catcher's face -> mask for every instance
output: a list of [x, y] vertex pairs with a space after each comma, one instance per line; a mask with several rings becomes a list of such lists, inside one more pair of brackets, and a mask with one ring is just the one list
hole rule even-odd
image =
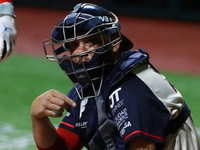
[[[102, 34], [99, 34], [89, 37], [77, 40], [69, 43], [69, 48], [71, 55], [75, 55], [76, 56], [71, 58], [75, 63], [79, 64], [87, 62], [89, 62], [92, 58], [94, 54], [95, 50], [101, 46], [102, 46], [106, 43], [108, 43], [108, 37], [106, 35]], [[79, 54], [81, 55], [78, 55]]]

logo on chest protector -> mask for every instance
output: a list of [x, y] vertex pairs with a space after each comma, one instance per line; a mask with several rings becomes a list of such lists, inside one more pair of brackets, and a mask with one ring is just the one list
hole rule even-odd
[[[111, 101], [110, 108], [113, 108], [116, 100], [117, 103], [119, 100], [119, 92], [121, 89], [121, 87], [120, 87], [114, 91], [109, 97], [109, 98]], [[115, 100], [115, 101], [114, 102], [114, 100]]]
[[88, 99], [85, 99], [81, 101], [80, 105], [80, 109], [79, 120], [81, 118], [83, 113], [85, 110], [86, 104], [88, 103]]

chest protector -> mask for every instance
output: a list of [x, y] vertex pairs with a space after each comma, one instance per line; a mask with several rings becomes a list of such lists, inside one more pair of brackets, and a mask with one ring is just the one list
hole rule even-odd
[[[130, 50], [121, 57], [119, 59], [110, 74], [105, 80], [102, 87], [101, 94], [97, 97], [95, 97], [96, 105], [97, 106], [98, 120], [99, 127], [98, 129], [92, 138], [89, 143], [89, 149], [94, 150], [116, 150], [118, 149], [117, 144], [115, 140], [115, 133], [117, 129], [116, 125], [111, 116], [109, 116], [107, 112], [106, 101], [105, 101], [109, 95], [111, 88], [123, 78], [123, 76], [137, 66], [138, 64], [143, 63], [148, 63], [149, 56], [148, 55], [144, 50], [140, 49], [139, 50], [139, 51]], [[76, 92], [73, 93], [72, 95], [76, 95]]]
[[138, 50], [140, 51], [132, 51], [134, 50], [129, 51], [122, 56], [118, 61], [116, 65], [109, 76], [108, 77], [104, 82], [103, 85], [102, 93], [103, 94], [98, 97], [96, 97], [96, 102], [98, 114], [98, 118], [99, 128], [98, 130], [91, 140], [89, 144], [90, 148], [93, 150], [102, 150], [102, 146], [99, 141], [99, 136], [101, 137], [105, 144], [107, 150], [118, 150], [117, 145], [114, 138], [114, 134], [117, 128], [115, 122], [109, 117], [107, 112], [106, 109], [106, 102], [105, 102], [112, 87], [123, 78], [123, 76], [136, 66], [141, 63], [147, 63], [148, 61], [149, 56], [148, 55], [144, 50], [140, 49]]

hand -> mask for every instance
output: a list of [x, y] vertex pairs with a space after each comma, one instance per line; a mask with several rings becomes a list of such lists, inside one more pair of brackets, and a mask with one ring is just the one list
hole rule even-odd
[[70, 106], [75, 107], [76, 107], [76, 103], [68, 97], [65, 95], [55, 90], [49, 90], [36, 98], [32, 104], [31, 109], [31, 115], [34, 117], [39, 118], [43, 118], [47, 116], [54, 117], [60, 117], [63, 115], [64, 109], [68, 109]]
[[8, 14], [9, 15], [5, 14], [0, 14], [0, 62], [2, 62], [8, 58], [15, 46], [16, 42], [17, 33], [15, 25], [15, 20], [13, 16]]
[[136, 137], [130, 140], [127, 144], [127, 150], [156, 150], [156, 143], [154, 142], [139, 136]]

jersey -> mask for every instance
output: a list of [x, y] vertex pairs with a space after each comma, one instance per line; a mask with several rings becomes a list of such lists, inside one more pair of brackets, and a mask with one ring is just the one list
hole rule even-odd
[[[142, 63], [137, 63], [135, 67], [131, 66], [130, 68], [125, 67], [127, 71], [110, 87], [104, 88], [102, 93], [106, 102], [106, 106], [109, 119], [113, 120], [117, 128], [113, 135], [118, 150], [124, 150], [127, 143], [134, 137], [141, 136], [147, 139], [155, 142], [158, 150], [166, 149], [167, 150], [179, 149], [188, 150], [196, 150], [200, 149], [197, 135], [193, 124], [190, 117], [190, 111], [187, 106], [178, 90], [169, 83], [164, 76], [159, 74], [149, 63], [146, 62]], [[59, 126], [60, 127], [75, 133], [78, 135], [80, 140], [86, 148], [90, 149], [89, 144], [91, 140], [95, 141], [102, 150], [106, 149], [106, 146], [99, 132], [99, 128], [97, 108], [96, 102], [94, 98], [80, 100], [79, 97], [71, 92], [69, 96], [71, 98], [77, 103], [77, 107], [67, 109], [68, 112]], [[127, 56], [127, 59], [122, 61], [130, 61], [130, 56]], [[122, 69], [123, 62], [119, 65]], [[106, 89], [106, 94], [104, 94], [105, 89]]]

